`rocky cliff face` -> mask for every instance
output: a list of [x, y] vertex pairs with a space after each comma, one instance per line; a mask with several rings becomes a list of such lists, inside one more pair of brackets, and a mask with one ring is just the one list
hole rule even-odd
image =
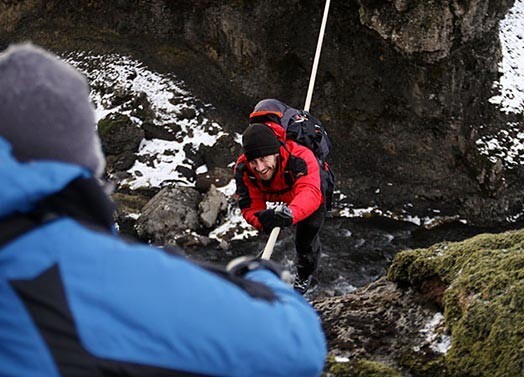
[[[433, 0], [424, 2], [412, 0], [352, 0], [332, 3], [311, 110], [325, 123], [335, 143], [331, 157], [338, 179], [338, 188], [346, 194], [345, 202], [355, 206], [375, 206], [397, 212], [425, 215], [431, 210], [438, 210], [441, 215], [457, 215], [479, 225], [500, 223], [522, 211], [521, 168], [509, 169], [500, 158], [493, 160], [479, 153], [476, 142], [481, 136], [498, 132], [509, 120], [521, 122], [521, 115], [511, 118], [502, 115], [488, 100], [494, 94], [493, 83], [498, 77], [497, 65], [501, 58], [497, 26], [515, 0]], [[222, 106], [225, 115], [237, 111], [224, 126], [239, 130], [251, 107], [262, 97], [277, 97], [297, 107], [304, 101], [324, 3], [311, 1], [160, 1], [44, 1], [4, 1], [0, 7], [1, 40], [5, 44], [20, 38], [31, 38], [60, 50], [80, 44], [85, 46], [118, 44], [145, 53], [166, 69], [180, 70], [182, 77], [198, 82], [209, 94], [208, 100]]]

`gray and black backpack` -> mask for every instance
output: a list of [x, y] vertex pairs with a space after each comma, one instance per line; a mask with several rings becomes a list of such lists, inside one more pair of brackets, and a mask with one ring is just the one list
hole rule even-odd
[[327, 161], [327, 157], [331, 148], [331, 143], [326, 130], [320, 121], [309, 113], [308, 111], [295, 109], [276, 99], [264, 99], [257, 104], [249, 116], [249, 123], [263, 123], [266, 121], [271, 121], [278, 124], [284, 128], [287, 139], [292, 140], [310, 149], [318, 159], [321, 169], [321, 176], [322, 190], [325, 198], [326, 208], [330, 211], [332, 203], [332, 197], [334, 189], [334, 175]]

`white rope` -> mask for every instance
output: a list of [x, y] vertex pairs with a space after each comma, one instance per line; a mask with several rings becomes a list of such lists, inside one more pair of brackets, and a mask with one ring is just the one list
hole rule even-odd
[[272, 230], [267, 243], [262, 254], [261, 259], [264, 259], [269, 260], [273, 251], [274, 247], [280, 231], [280, 227], [276, 227], [272, 229]]
[[315, 83], [316, 77], [322, 46], [329, 10], [330, 4], [330, 0], [326, 0], [322, 22], [318, 39], [316, 51], [313, 64], [308, 90], [304, 107], [304, 110], [309, 111], [311, 103], [312, 96]]
[[[330, 0], [326, 0], [323, 17], [319, 34], [310, 80], [308, 90], [304, 107], [304, 110], [309, 111], [318, 67], [322, 45], [326, 27], [330, 4]], [[280, 231], [280, 227], [275, 227], [272, 231], [270, 235], [267, 243], [265, 247], [261, 259], [270, 259], [272, 252]]]

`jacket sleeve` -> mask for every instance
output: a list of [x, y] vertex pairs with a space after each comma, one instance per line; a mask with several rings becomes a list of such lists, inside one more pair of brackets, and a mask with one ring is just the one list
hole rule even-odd
[[297, 223], [303, 220], [312, 214], [322, 203], [322, 196], [320, 174], [319, 164], [312, 151], [304, 147], [298, 146], [294, 154], [298, 159], [302, 166], [298, 166], [295, 170], [296, 180], [292, 188], [293, 194], [293, 198], [288, 205], [293, 215], [293, 224]]
[[270, 271], [263, 269], [248, 272], [247, 279], [264, 284], [274, 292], [275, 296], [272, 300], [252, 297], [237, 285], [182, 258], [146, 246], [130, 246], [119, 241], [108, 241], [114, 245], [108, 247], [104, 240], [89, 253], [85, 253], [81, 263], [73, 256], [66, 256], [69, 263], [62, 263], [64, 277], [68, 282], [68, 294], [83, 343], [91, 352], [101, 357], [203, 375], [224, 376], [293, 376], [302, 377], [321, 375], [326, 354], [326, 344], [318, 315], [307, 301]]
[[262, 192], [257, 188], [255, 183], [248, 177], [246, 163], [240, 159], [235, 168], [236, 195], [237, 197], [239, 207], [243, 216], [246, 221], [257, 229], [262, 230], [262, 225], [254, 214], [260, 211], [266, 209], [266, 202]]

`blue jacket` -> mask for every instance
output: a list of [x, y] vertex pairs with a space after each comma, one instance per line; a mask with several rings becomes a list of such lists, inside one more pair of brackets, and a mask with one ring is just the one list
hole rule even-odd
[[[271, 300], [253, 298], [237, 285], [180, 257], [173, 256], [153, 247], [128, 243], [113, 235], [92, 228], [70, 217], [60, 217], [21, 235], [0, 248], [0, 376], [106, 375], [119, 371], [119, 375], [156, 376], [171, 375], [256, 376], [315, 376], [321, 373], [326, 352], [325, 340], [317, 314], [303, 298], [268, 270], [260, 269], [247, 274], [247, 279], [267, 284], [277, 297]], [[79, 166], [49, 161], [19, 163], [10, 155], [10, 145], [0, 138], [0, 221], [18, 212], [30, 212], [38, 201], [61, 190], [76, 178], [89, 177], [88, 172]]]

